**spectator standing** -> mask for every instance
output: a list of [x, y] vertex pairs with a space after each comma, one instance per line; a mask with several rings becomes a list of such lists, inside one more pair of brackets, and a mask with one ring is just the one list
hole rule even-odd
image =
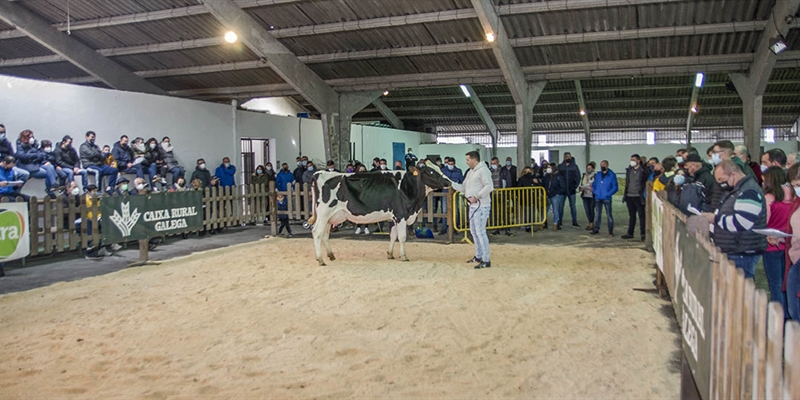
[[406, 169], [410, 167], [415, 166], [418, 159], [416, 155], [413, 154], [412, 149], [413, 148], [408, 148], [408, 152], [405, 156], [405, 165]]
[[287, 163], [283, 163], [279, 172], [276, 177], [276, 189], [279, 191], [287, 191], [291, 190], [291, 185], [293, 185], [295, 181], [295, 175], [289, 172], [289, 168]]
[[760, 170], [763, 171], [772, 166], [776, 166], [778, 167], [785, 168], [787, 163], [787, 157], [783, 150], [776, 148], [777, 149], [772, 149], [764, 153], [761, 158], [761, 163]]
[[296, 167], [293, 172], [294, 180], [295, 182], [302, 183], [302, 178], [304, 173], [306, 169], [306, 163], [303, 162], [303, 158], [301, 157], [297, 157], [296, 160]]
[[103, 177], [109, 177], [108, 184], [105, 191], [110, 194], [115, 186], [118, 174], [118, 170], [105, 164], [106, 157], [110, 154], [104, 154], [95, 143], [96, 135], [93, 131], [86, 132], [86, 141], [80, 145], [80, 157], [82, 166], [88, 171], [94, 171], [96, 178], [96, 186], [102, 187]]
[[303, 175], [302, 180], [303, 183], [308, 185], [309, 189], [312, 182], [313, 176], [316, 171], [313, 162], [309, 161], [306, 167], [306, 170]]
[[[523, 221], [533, 221], [535, 216], [534, 211], [535, 205], [531, 199], [524, 198], [520, 200], [519, 209], [523, 216]], [[521, 170], [521, 175], [517, 181], [517, 187], [523, 188], [530, 187], [534, 187], [533, 178], [534, 180], [533, 169], [530, 167], [526, 166]], [[527, 226], [524, 231], [531, 232], [531, 226]]]
[[729, 160], [734, 162], [743, 172], [747, 176], [755, 179], [756, 177], [752, 169], [746, 166], [742, 160], [735, 156], [734, 151], [735, 147], [731, 141], [727, 140], [717, 141], [714, 145], [713, 144], [712, 163], [715, 167], [723, 161]]
[[328, 160], [326, 163], [326, 170], [329, 172], [341, 172], [336, 169], [335, 164], [333, 161], [334, 160]]
[[[398, 171], [402, 171], [403, 169], [403, 164], [401, 161], [397, 160], [394, 164], [394, 170]], [[380, 171], [381, 169], [382, 171], [380, 162], [378, 166]], [[381, 164], [385, 166], [388, 164]]]
[[606, 211], [609, 236], [614, 236], [613, 232], [614, 228], [614, 221], [612, 211], [612, 196], [617, 193], [618, 187], [617, 176], [609, 167], [607, 159], [601, 162], [601, 169], [599, 174], [596, 173], [592, 188], [595, 198], [595, 204], [596, 208], [594, 224], [591, 234], [595, 235], [599, 233], [602, 221], [602, 214], [604, 207]]
[[[500, 167], [498, 158], [494, 156], [491, 160], [490, 170], [494, 189], [502, 189], [510, 187], [510, 178], [506, 170]], [[507, 211], [507, 206], [503, 195], [502, 197], [494, 204], [495, 208], [492, 214], [492, 225], [496, 226], [501, 223]], [[506, 228], [504, 233], [508, 236], [513, 236], [509, 228]], [[501, 230], [497, 229], [492, 232], [492, 235], [499, 235]]]
[[[544, 180], [544, 186], [547, 194], [548, 200], [553, 216], [553, 230], [556, 231], [561, 229], [561, 220], [563, 217], [559, 212], [563, 209], [562, 205], [566, 196], [566, 183], [564, 180], [563, 175], [559, 172], [558, 167], [555, 163], [551, 163], [545, 171]], [[545, 229], [547, 228], [547, 224], [545, 222]]]
[[792, 166], [800, 161], [800, 153], [796, 152], [787, 155], [787, 160], [786, 167], [787, 169], [792, 167]]
[[[744, 162], [745, 167], [749, 167], [753, 172], [759, 184], [763, 183], [762, 173], [766, 170], [759, 165], [759, 164], [752, 161], [750, 153], [745, 145], [737, 145], [734, 149], [734, 156]], [[785, 154], [784, 157], [785, 160]]]
[[[768, 168], [764, 173], [763, 191], [766, 205], [767, 227], [784, 232], [788, 231], [792, 205], [795, 193], [787, 182], [786, 174], [782, 168], [774, 166]], [[768, 247], [763, 254], [763, 263], [769, 286], [771, 301], [779, 302], [785, 311], [787, 309], [786, 296], [783, 292], [784, 288], [783, 281], [786, 265], [785, 258], [786, 244], [784, 238], [771, 237], [767, 236]], [[784, 314], [788, 318], [788, 313]]]
[[732, 160], [728, 159], [721, 162], [715, 169], [715, 179], [727, 193], [723, 197], [719, 208], [714, 214], [708, 213], [704, 214], [713, 226], [713, 232], [712, 237], [715, 243], [739, 269], [743, 269], [746, 278], [753, 278], [756, 263], [767, 246], [766, 236], [753, 232], [753, 229], [766, 229], [766, 204], [762, 190], [753, 177], [745, 175], [741, 167]]
[[591, 232], [594, 228], [595, 212], [595, 203], [594, 194], [592, 190], [592, 186], [596, 175], [595, 169], [596, 165], [593, 161], [586, 166], [586, 170], [581, 179], [581, 183], [579, 188], [588, 222], [586, 230]]
[[[574, 227], [579, 227], [577, 222], [576, 197], [576, 192], [580, 184], [581, 177], [581, 173], [578, 167], [574, 162], [569, 152], [565, 152], [563, 161], [558, 167], [559, 172], [562, 176], [565, 184], [565, 200], [569, 201], [573, 228]], [[559, 228], [563, 222], [564, 216], [564, 203], [562, 202], [559, 211], [560, 221]]]
[[190, 180], [193, 183], [197, 178], [201, 183], [200, 189], [210, 188], [211, 175], [206, 166], [204, 159], [198, 159], [196, 163], [197, 164], [196, 169], [193, 173]]
[[[7, 156], [14, 156], [15, 152], [12, 144], [7, 138], [6, 129], [4, 125], [0, 123], [0, 160], [4, 159]], [[30, 173], [27, 171], [17, 166], [16, 165], [13, 169], [15, 177], [15, 181], [27, 182], [30, 177]]]
[[174, 183], [179, 178], [185, 178], [185, 170], [179, 163], [174, 154], [174, 148], [171, 144], [171, 139], [165, 135], [161, 143], [158, 147], [159, 155], [163, 163], [163, 171], [161, 172], [162, 176], [166, 177], [168, 171], [172, 174], [172, 182]]
[[646, 233], [645, 208], [645, 202], [644, 198], [646, 189], [647, 173], [641, 165], [638, 154], [631, 155], [630, 165], [626, 170], [626, 187], [623, 199], [627, 206], [629, 217], [628, 229], [627, 234], [622, 236], [623, 239], [629, 239], [633, 238], [637, 220], [637, 214], [639, 218], [641, 239], [644, 240]]
[[[356, 228], [355, 233], [357, 235], [362, 234], [362, 228], [364, 234], [369, 235], [370, 233], [368, 224], [356, 224]], [[367, 172], [366, 170], [366, 166], [360, 164], [356, 166], [355, 173], [359, 174]], [[376, 158], [373, 161], [374, 169], [369, 172], [373, 172], [380, 169], [380, 159]], [[378, 226], [380, 227], [380, 223]]]
[[74, 175], [80, 175], [82, 179], [82, 185], [85, 191], [88, 185], [87, 170], [81, 168], [80, 159], [76, 150], [72, 145], [72, 138], [68, 135], [63, 137], [61, 143], [54, 151], [55, 165], [60, 168], [66, 175], [67, 182], [74, 182]]
[[236, 167], [230, 163], [230, 159], [228, 157], [224, 157], [220, 166], [216, 168], [215, 175], [219, 178], [221, 187], [232, 187], [236, 185], [235, 182]]
[[51, 196], [55, 196], [52, 190], [56, 183], [56, 173], [53, 164], [47, 160], [47, 155], [37, 147], [37, 143], [31, 130], [23, 130], [20, 134], [16, 144], [17, 150], [15, 157], [18, 161], [20, 167], [29, 172], [31, 177], [45, 180], [46, 194]]
[[686, 158], [685, 167], [690, 181], [702, 184], [705, 201], [702, 211], [709, 212], [714, 212], [717, 208], [723, 192], [714, 178], [712, 174], [712, 169], [710, 165], [704, 162], [698, 154], [691, 154]]
[[[464, 180], [463, 172], [455, 165], [455, 159], [451, 157], [446, 157], [446, 163], [445, 167], [442, 171], [444, 175], [454, 183], [462, 184]], [[446, 217], [442, 221], [442, 228], [439, 234], [442, 235], [447, 234], [448, 229]], [[456, 212], [460, 209], [461, 199], [457, 197], [454, 201]], [[446, 207], [447, 201], [444, 202], [443, 212], [447, 212]], [[449, 194], [449, 189], [446, 188], [442, 191]], [[460, 218], [457, 215], [456, 218]]]
[[513, 165], [512, 161], [513, 161], [511, 157], [507, 157], [505, 160], [505, 164], [503, 168], [507, 173], [510, 178], [510, 181], [508, 187], [517, 187], [517, 167]]
[[262, 185], [268, 188], [268, 184], [269, 180], [265, 172], [265, 167], [262, 165], [258, 165], [253, 173], [251, 177], [250, 183], [255, 186]]
[[[669, 184], [675, 173], [678, 168], [677, 160], [672, 155], [664, 158], [660, 164], [661, 168], [657, 169], [658, 173], [654, 175], [653, 191], [655, 192], [665, 190]], [[646, 186], [644, 192], [646, 197]]]
[[134, 174], [138, 177], [142, 177], [144, 176], [142, 163], [134, 163], [134, 153], [129, 144], [129, 139], [127, 135], [122, 135], [119, 141], [114, 144], [112, 154], [117, 163], [119, 172], [121, 173]]
[[[787, 306], [786, 308], [791, 319], [800, 321], [800, 235], [793, 235], [790, 240], [787, 251], [789, 262], [785, 271], [784, 278], [784, 290], [786, 294]], [[795, 194], [795, 199], [792, 204], [790, 220], [790, 232], [800, 232], [800, 163], [795, 163], [789, 170], [787, 174], [787, 178], [791, 185]]]

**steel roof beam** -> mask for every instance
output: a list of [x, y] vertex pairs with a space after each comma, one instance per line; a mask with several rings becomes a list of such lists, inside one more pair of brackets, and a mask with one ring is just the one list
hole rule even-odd
[[480, 118], [486, 126], [492, 138], [492, 152], [493, 156], [496, 156], [496, 152], [498, 136], [498, 131], [497, 127], [488, 111], [480, 99], [471, 86], [465, 85], [470, 96], [469, 97], [470, 102], [477, 112]]
[[576, 90], [577, 97], [580, 109], [579, 112], [583, 124], [585, 139], [585, 162], [588, 163], [591, 159], [590, 155], [591, 133], [588, 117], [588, 111], [585, 104], [583, 92], [580, 80], [575, 80], [574, 82]]
[[699, 93], [700, 88], [696, 84], [693, 88], [691, 97], [690, 101], [686, 125], [686, 133], [687, 147], [691, 147], [691, 143], [692, 139], [691, 134], [692, 126], [694, 117], [696, 113]]
[[72, 37], [63, 34], [51, 26], [39, 16], [27, 10], [17, 2], [5, 1], [0, 1], [0, 18], [16, 27], [37, 42], [103, 82], [114, 89], [162, 95], [167, 93], [158, 87], [99, 54], [95, 51]]
[[385, 117], [390, 124], [392, 126], [396, 129], [400, 129], [401, 130], [405, 129], [404, 124], [397, 116], [381, 99], [377, 99], [372, 103], [375, 107], [378, 112]]

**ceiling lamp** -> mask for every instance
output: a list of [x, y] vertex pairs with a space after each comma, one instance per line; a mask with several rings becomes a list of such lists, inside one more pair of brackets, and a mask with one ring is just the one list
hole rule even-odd
[[788, 46], [786, 44], [783, 37], [779, 34], [777, 37], [770, 39], [769, 47], [772, 52], [777, 55], [781, 53], [786, 50]]
[[471, 96], [470, 92], [466, 85], [461, 84], [460, 87], [466, 98], [472, 97]]
[[229, 31], [225, 33], [224, 38], [226, 42], [231, 43], [231, 44], [236, 42], [238, 39], [238, 37], [236, 33], [232, 31]]
[[488, 33], [486, 33], [486, 38], [487, 42], [491, 43], [495, 41], [495, 37], [494, 33], [490, 32]]
[[697, 114], [698, 112], [698, 108], [696, 106], [692, 106], [690, 109], [691, 112]]
[[696, 76], [695, 85], [695, 87], [700, 88], [704, 87], [703, 86], [704, 80], [704, 75], [702, 72], [698, 72]]
[[383, 96], [387, 96], [389, 95], [389, 91], [387, 90], [386, 89], [383, 93]]
[[586, 111], [583, 109], [582, 108], [579, 112], [579, 113], [581, 116], [585, 116], [586, 115]]

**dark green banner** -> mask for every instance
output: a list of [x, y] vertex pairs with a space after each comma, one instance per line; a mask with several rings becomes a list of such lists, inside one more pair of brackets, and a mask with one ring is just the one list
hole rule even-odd
[[682, 347], [702, 398], [708, 399], [710, 392], [711, 351], [711, 329], [712, 291], [711, 268], [712, 263], [708, 251], [699, 244], [694, 238], [690, 237], [683, 222], [676, 218], [675, 225], [675, 248], [676, 252], [675, 261], [675, 307], [676, 315], [682, 331]]
[[187, 192], [159, 193], [137, 196], [124, 196], [102, 197], [100, 207], [102, 218], [102, 231], [104, 243], [115, 243], [202, 230], [203, 224], [202, 193], [198, 191], [185, 191]]

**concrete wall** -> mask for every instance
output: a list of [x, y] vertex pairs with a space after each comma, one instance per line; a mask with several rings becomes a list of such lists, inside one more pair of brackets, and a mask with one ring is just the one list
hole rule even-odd
[[284, 97], [272, 97], [270, 98], [257, 98], [246, 102], [241, 105], [243, 109], [262, 112], [269, 112], [271, 115], [296, 117], [298, 113], [307, 112], [291, 99]]

